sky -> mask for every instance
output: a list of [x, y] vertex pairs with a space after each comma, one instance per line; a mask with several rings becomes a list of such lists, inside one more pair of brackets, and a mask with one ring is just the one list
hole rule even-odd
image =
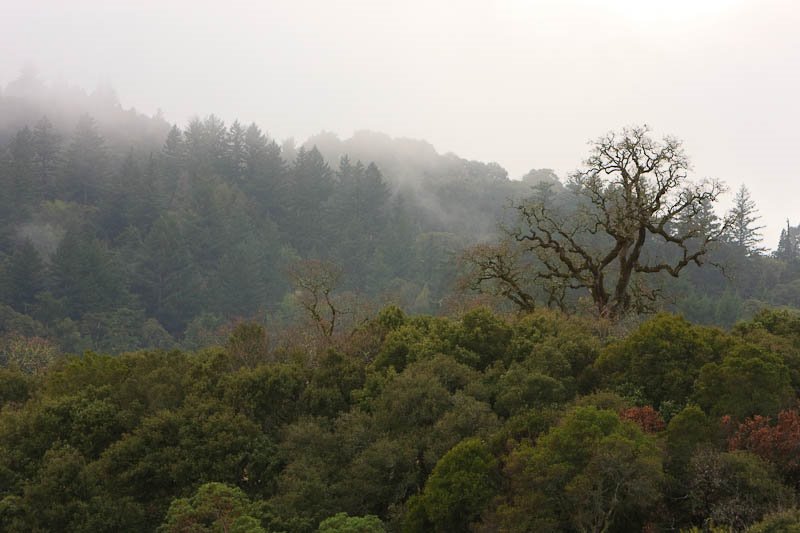
[[214, 113], [227, 120], [255, 121], [274, 138], [302, 140], [325, 129], [345, 138], [362, 128], [430, 141], [440, 152], [454, 152], [465, 158], [499, 162], [516, 178], [532, 168], [554, 168], [562, 177], [580, 166], [588, 151], [587, 141], [627, 125], [648, 124], [656, 135], [671, 134], [683, 140], [697, 178], [721, 178], [733, 190], [746, 183], [760, 210], [767, 246], [774, 247], [787, 218], [800, 224], [800, 174], [796, 161], [800, 146], [800, 3], [796, 0], [450, 0], [307, 0], [257, 1], [0, 0], [0, 85], [15, 79], [25, 64], [35, 65], [42, 77], [90, 88], [102, 83], [114, 86], [123, 105], [151, 114], [160, 108], [169, 121], [184, 125], [191, 116]]

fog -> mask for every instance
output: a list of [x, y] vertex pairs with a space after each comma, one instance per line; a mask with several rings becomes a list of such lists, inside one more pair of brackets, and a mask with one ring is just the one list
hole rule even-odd
[[791, 0], [554, 1], [460, 2], [425, 1], [159, 2], [43, 1], [27, 2], [3, 0], [0, 27], [0, 86], [17, 78], [23, 64], [33, 64], [46, 78], [90, 88], [98, 84], [113, 85], [123, 105], [152, 115], [160, 108], [168, 121], [184, 124], [192, 115], [214, 113], [226, 120], [256, 121], [275, 138], [304, 140], [326, 129], [344, 138], [364, 129], [431, 142], [439, 152], [454, 152], [467, 159], [498, 162], [516, 179], [532, 168], [553, 168], [562, 176], [579, 166], [587, 150], [586, 141], [627, 124], [642, 123], [684, 139], [698, 177], [717, 177], [734, 189], [745, 182], [760, 208], [767, 246], [774, 247], [786, 218], [800, 222], [796, 201], [799, 191], [794, 154], [800, 145], [800, 31], [800, 7]]

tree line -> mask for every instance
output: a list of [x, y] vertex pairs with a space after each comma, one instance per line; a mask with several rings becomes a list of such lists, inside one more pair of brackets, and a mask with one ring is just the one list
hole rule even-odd
[[[413, 186], [384, 176], [377, 164], [355, 161], [344, 155], [333, 169], [315, 147], [279, 145], [255, 125], [225, 124], [215, 116], [191, 121], [185, 129], [170, 128], [159, 151], [110, 149], [92, 117], [84, 115], [70, 134], [59, 131], [44, 117], [17, 132], [1, 152], [0, 179], [5, 193], [0, 201], [0, 292], [2, 296], [3, 332], [50, 339], [62, 350], [78, 352], [90, 348], [116, 352], [141, 347], [197, 346], [202, 333], [245, 317], [289, 321], [298, 313], [293, 273], [304, 260], [329, 262], [342, 272], [335, 289], [368, 308], [367, 302], [393, 302], [412, 312], [443, 312], [467, 299], [454, 281], [461, 275], [462, 285], [499, 299], [484, 302], [503, 308], [504, 300], [524, 310], [547, 304], [574, 308], [587, 289], [599, 313], [664, 308], [678, 311], [695, 320], [728, 326], [769, 305], [800, 306], [797, 227], [788, 224], [773, 255], [764, 255], [756, 207], [745, 187], [738, 192], [733, 211], [717, 216], [712, 204], [720, 190], [698, 191], [670, 214], [659, 213], [665, 204], [650, 207], [661, 225], [642, 219], [645, 231], [660, 238], [638, 241], [624, 219], [615, 226], [599, 219], [600, 200], [610, 201], [612, 184], [603, 182], [591, 169], [563, 184], [549, 172], [532, 172], [527, 181], [509, 180], [497, 167], [464, 161]], [[687, 161], [676, 143], [662, 148], [660, 165], [675, 164], [683, 172]], [[647, 269], [683, 275], [677, 283], [643, 284]], [[642, 129], [621, 141], [659, 149]], [[667, 189], [678, 198], [687, 193], [674, 175]], [[476, 234], [490, 217], [505, 230]], [[540, 239], [560, 229], [573, 240]], [[656, 306], [649, 305], [655, 291], [669, 296]], [[696, 269], [702, 261], [718, 265], [717, 269]], [[460, 210], [441, 212], [441, 205], [458, 205]], [[603, 221], [602, 235], [590, 226]], [[560, 219], [576, 226], [560, 228]], [[635, 207], [618, 203], [617, 211]], [[502, 208], [511, 197], [512, 210]]]
[[[286, 151], [254, 125], [244, 128], [237, 122], [228, 127], [215, 117], [192, 121], [185, 129], [171, 128], [160, 151], [143, 153], [134, 147], [115, 157], [91, 117], [83, 116], [70, 136], [56, 131], [46, 118], [20, 130], [4, 149], [0, 167], [3, 188], [0, 285], [6, 328], [55, 339], [63, 350], [80, 351], [90, 347], [112, 352], [144, 346], [168, 346], [199, 328], [216, 327], [238, 317], [293, 314], [291, 272], [298, 260], [323, 259], [337, 264], [345, 273], [338, 288], [375, 299], [379, 295], [419, 311], [432, 311], [448, 291], [455, 268], [454, 255], [466, 237], [432, 218], [415, 196], [390, 185], [376, 165], [344, 158], [332, 169], [315, 148], [299, 147], [287, 162]], [[501, 191], [507, 183], [487, 183]]]

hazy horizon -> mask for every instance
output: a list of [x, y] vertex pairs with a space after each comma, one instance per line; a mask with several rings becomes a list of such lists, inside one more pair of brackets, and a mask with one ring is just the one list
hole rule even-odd
[[799, 144], [800, 94], [800, 9], [787, 0], [730, 0], [654, 2], [627, 0], [596, 2], [573, 0], [562, 2], [460, 3], [457, 11], [445, 2], [294, 2], [290, 3], [208, 2], [68, 2], [7, 3], [0, 25], [0, 86], [14, 80], [25, 64], [35, 65], [44, 79], [64, 81], [90, 90], [99, 83], [114, 86], [122, 104], [152, 115], [160, 108], [168, 121], [184, 125], [192, 115], [215, 114], [226, 120], [255, 121], [275, 138], [303, 140], [324, 130], [345, 138], [362, 129], [430, 141], [440, 153], [452, 152], [469, 159], [498, 162], [516, 179], [532, 168], [552, 167], [562, 177], [579, 166], [587, 151], [586, 142], [623, 125], [648, 123], [658, 135], [668, 133], [683, 139], [698, 178], [715, 176], [734, 189], [746, 183], [763, 217], [765, 244], [773, 249], [786, 219], [799, 223], [794, 198], [798, 193], [793, 152]]

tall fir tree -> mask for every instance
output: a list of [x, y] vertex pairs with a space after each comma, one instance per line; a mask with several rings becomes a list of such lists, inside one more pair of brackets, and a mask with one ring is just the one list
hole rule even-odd
[[326, 227], [330, 235], [338, 244], [333, 253], [337, 260], [349, 274], [354, 283], [359, 283], [363, 289], [364, 282], [372, 277], [368, 271], [375, 263], [375, 255], [380, 246], [387, 223], [388, 213], [387, 206], [389, 191], [378, 168], [373, 163], [366, 167], [359, 161], [352, 165], [349, 157], [343, 156], [337, 174], [338, 182], [333, 193], [325, 205]]
[[149, 315], [154, 317], [170, 331], [175, 332], [181, 331], [196, 312], [200, 296], [201, 281], [196, 264], [192, 256], [184, 226], [174, 213], [165, 213], [155, 221], [141, 244], [134, 277], [134, 287], [141, 296]]
[[246, 134], [245, 130], [238, 120], [233, 122], [228, 131], [227, 150], [228, 165], [227, 176], [230, 182], [240, 183], [245, 175], [247, 164]]
[[28, 313], [30, 306], [34, 303], [36, 295], [45, 287], [45, 280], [44, 263], [30, 240], [26, 239], [15, 247], [13, 252], [6, 260], [2, 266], [2, 282], [0, 286], [3, 296], [3, 301], [9, 304], [16, 310], [22, 313]]
[[147, 201], [147, 197], [142, 197], [142, 173], [132, 149], [125, 158], [119, 171], [115, 172], [109, 186], [106, 199], [98, 207], [99, 230], [106, 240], [114, 240], [131, 222], [131, 210], [137, 203]]
[[729, 227], [726, 233], [726, 240], [743, 251], [747, 256], [759, 255], [767, 249], [759, 245], [763, 240], [760, 230], [765, 227], [756, 225], [760, 217], [757, 213], [756, 203], [752, 200], [749, 190], [742, 184], [734, 199], [734, 206], [728, 214]]
[[310, 150], [301, 147], [287, 179], [285, 206], [285, 216], [281, 227], [289, 236], [292, 244], [303, 256], [313, 251], [317, 254], [323, 254], [327, 246], [327, 229], [324, 224], [323, 206], [333, 191], [334, 185], [332, 172], [320, 153], [315, 147]]
[[774, 254], [776, 258], [780, 259], [792, 264], [796, 264], [800, 258], [800, 227], [792, 227], [788, 219], [786, 223], [786, 228], [782, 230], [779, 240], [778, 246]]
[[286, 190], [285, 186], [286, 164], [281, 155], [281, 149], [274, 141], [269, 139], [255, 124], [251, 124], [246, 130], [244, 139], [246, 155], [245, 164], [245, 178], [241, 188], [252, 198], [260, 212], [276, 221], [281, 215], [284, 207], [283, 202]]
[[131, 298], [127, 290], [125, 276], [113, 253], [108, 246], [88, 233], [76, 229], [67, 232], [53, 256], [50, 267], [53, 293], [58, 299], [63, 297], [71, 318], [78, 319], [86, 313], [108, 311], [113, 309], [127, 306]]
[[17, 204], [17, 208], [24, 206], [29, 206], [41, 192], [36, 183], [34, 166], [35, 152], [34, 135], [27, 126], [17, 132], [11, 143], [10, 151], [13, 162], [13, 169], [15, 185], [14, 188], [14, 196]]
[[178, 168], [182, 166], [185, 162], [186, 156], [186, 145], [183, 133], [176, 125], [173, 125], [168, 133], [162, 149], [162, 153], [164, 160], [164, 165], [166, 170], [177, 173]]
[[93, 204], [99, 201], [107, 191], [108, 186], [109, 162], [104, 140], [98, 131], [95, 121], [88, 115], [83, 115], [79, 120], [66, 155], [66, 164], [62, 184], [62, 191], [66, 198], [86, 204]]
[[205, 178], [213, 175], [227, 177], [230, 171], [229, 146], [229, 134], [224, 121], [212, 114], [204, 120], [197, 118], [192, 119], [184, 132], [184, 136], [186, 144], [188, 169], [193, 177], [200, 177]]
[[59, 158], [61, 147], [61, 135], [54, 131], [54, 126], [45, 115], [35, 125], [33, 132], [33, 138], [35, 161], [38, 173], [39, 185], [46, 197], [51, 197], [54, 193], [54, 181], [59, 163]]

